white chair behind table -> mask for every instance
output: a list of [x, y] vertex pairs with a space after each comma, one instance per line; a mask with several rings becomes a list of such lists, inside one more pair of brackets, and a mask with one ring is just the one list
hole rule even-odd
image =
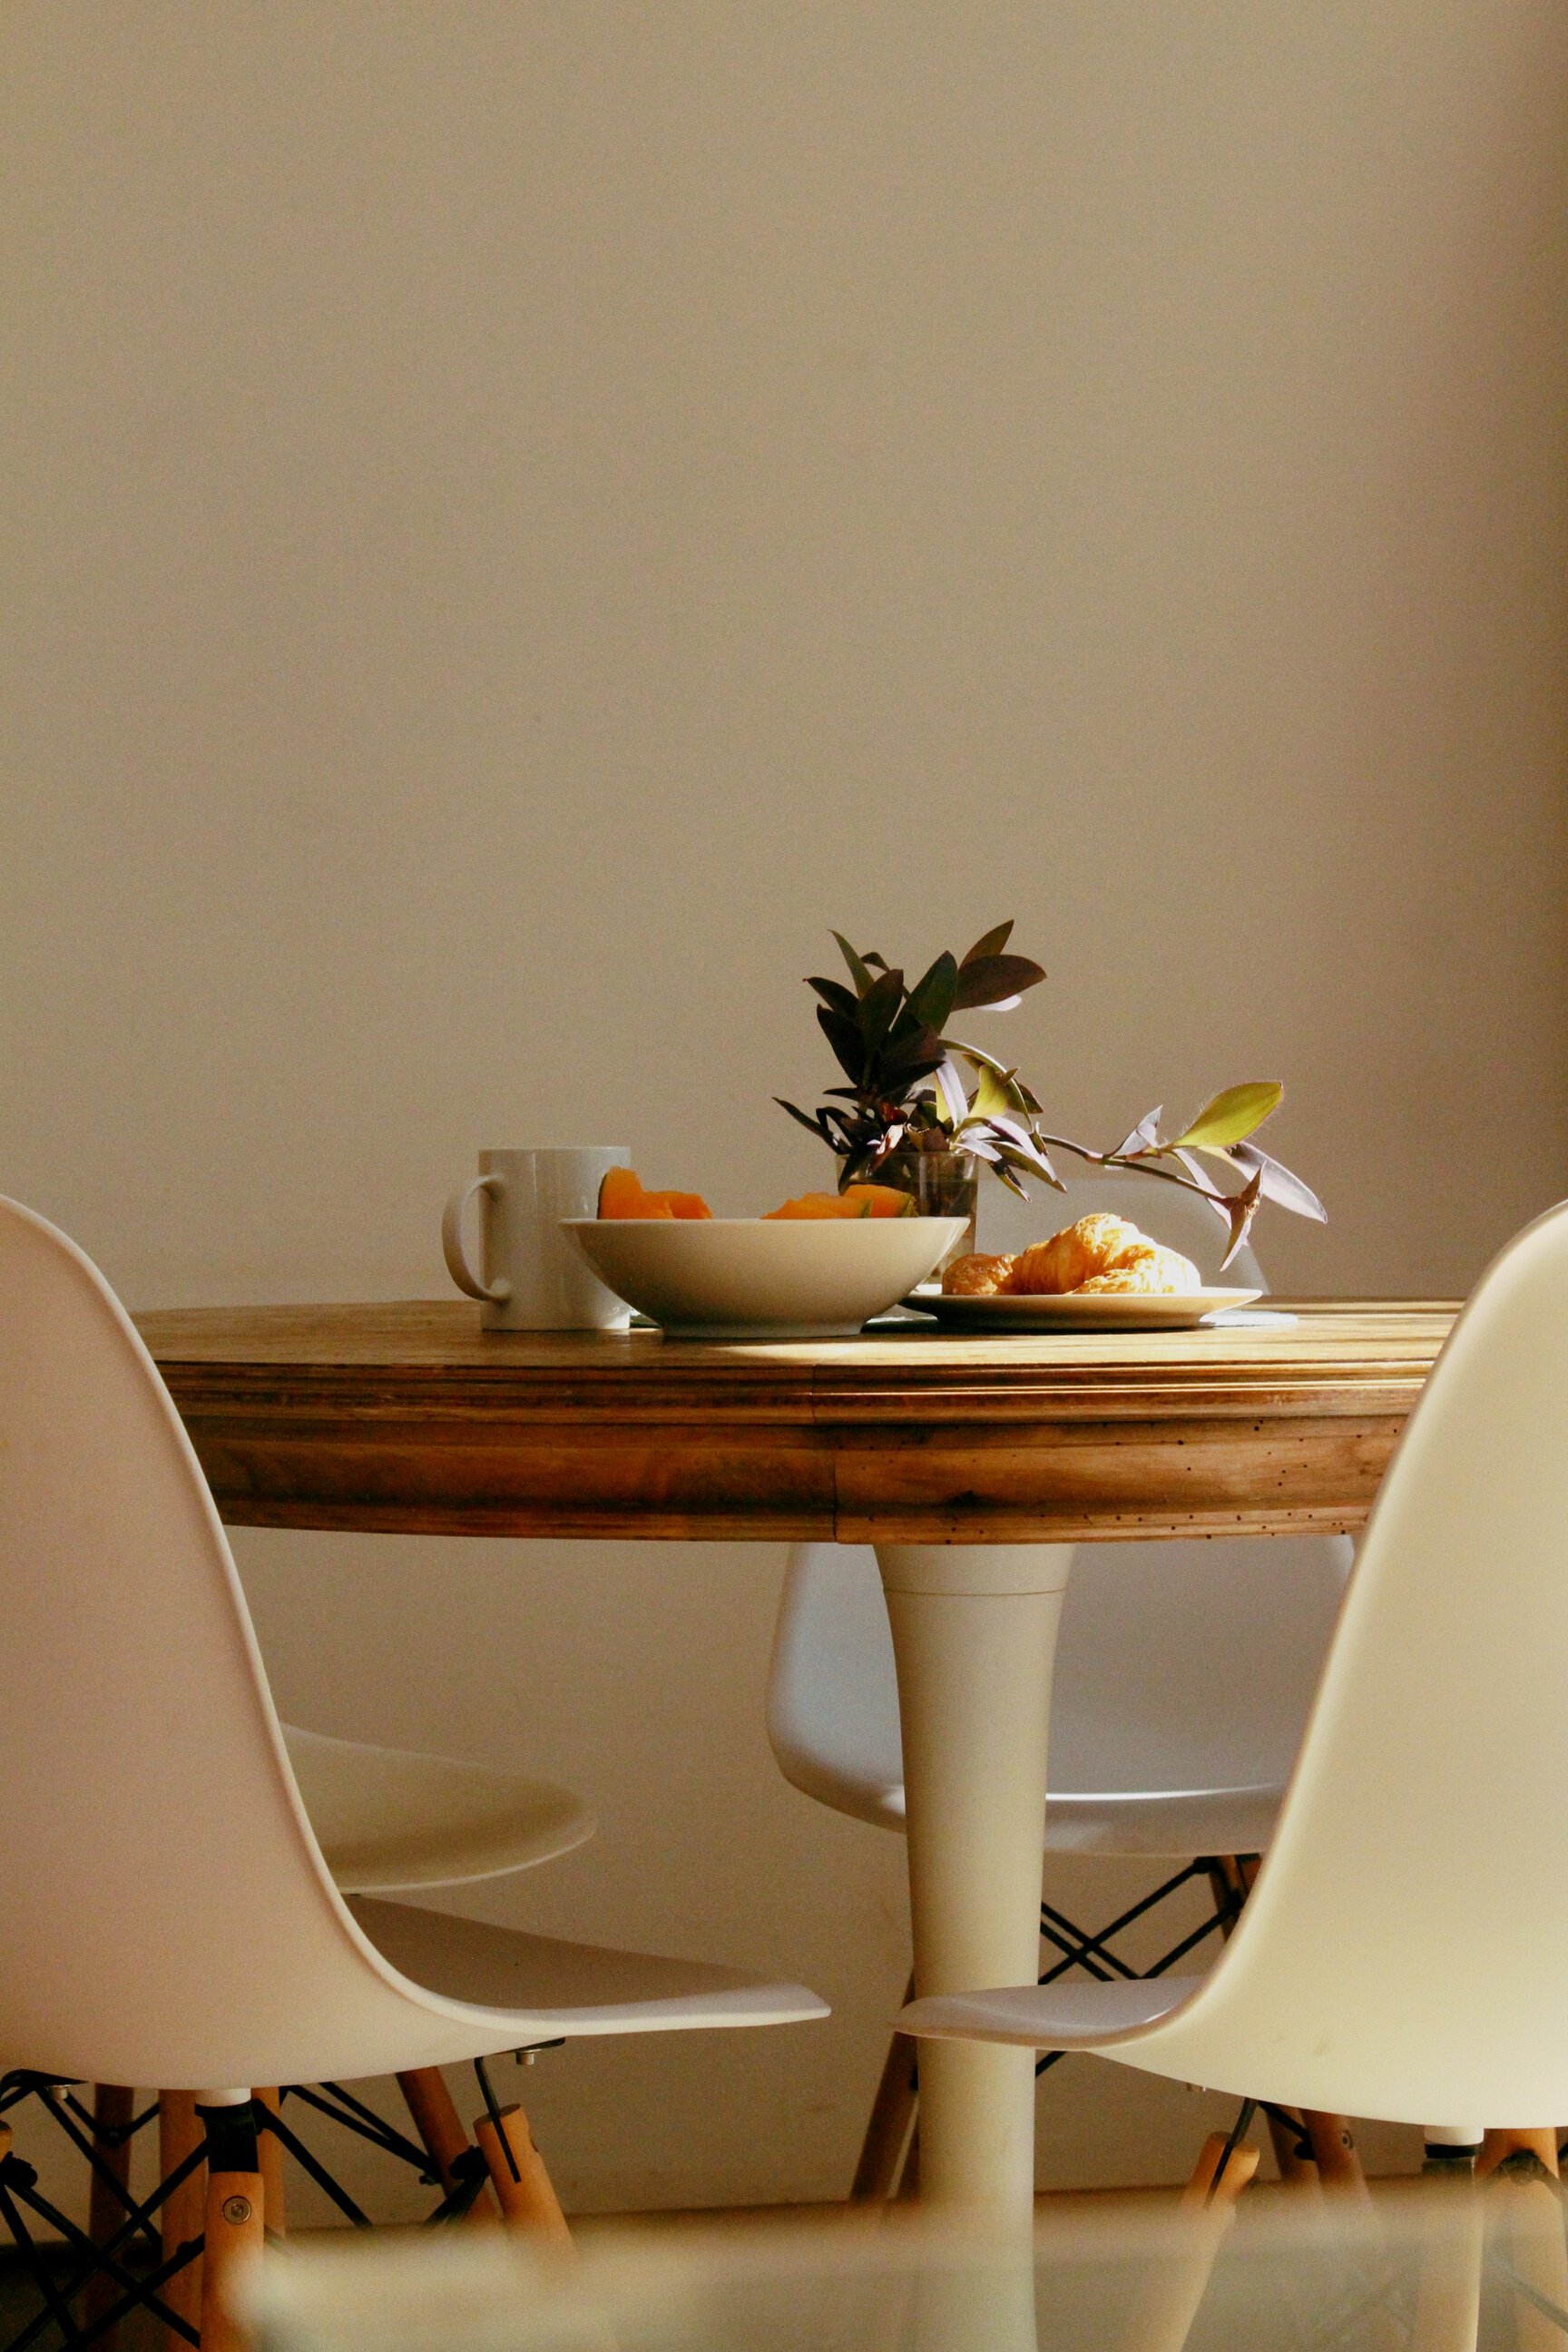
[[[1076, 1546], [1059, 1639], [1054, 1685], [1046, 1852], [1158, 1859], [1183, 1864], [1151, 1899], [1156, 1901], [1211, 1862], [1215, 1916], [1199, 1933], [1229, 1924], [1245, 1886], [1239, 1861], [1267, 1848], [1352, 1559], [1347, 1537], [1116, 1541]], [[904, 1808], [898, 1698], [891, 1641], [875, 1556], [870, 1547], [797, 1545], [787, 1568], [770, 1677], [767, 1725], [777, 1762], [791, 1783], [826, 1805], [887, 1829], [902, 1830]], [[1097, 1207], [1113, 1208], [1193, 1258], [1208, 1282], [1218, 1279], [1226, 1230], [1201, 1201], [1159, 1181], [1113, 1171], [1069, 1179], [1065, 1195], [1037, 1185], [1027, 1203], [983, 1178], [979, 1243], [987, 1251], [1016, 1250]], [[855, 2184], [858, 2197], [883, 2196], [894, 2184], [913, 2121], [910, 2063], [895, 2042], [876, 2102]], [[1105, 1966], [1082, 1929], [1047, 1902], [1042, 1926], [1064, 1972], [1086, 1956]], [[1266, 1286], [1249, 1246], [1224, 1276], [1238, 1287]], [[1312, 2120], [1314, 2145], [1338, 2142], [1338, 2130]]]
[[[0, 1716], [16, 1759], [6, 1802], [5, 1935], [0, 1941], [0, 2047], [37, 2076], [171, 2086], [202, 2095], [209, 2160], [202, 2340], [227, 2346], [224, 2276], [259, 2236], [263, 2206], [251, 2090], [258, 2085], [392, 2074], [430, 2079], [440, 2065], [581, 2035], [782, 2023], [826, 2014], [817, 1997], [795, 1985], [752, 1983], [727, 1969], [532, 1937], [338, 1890], [300, 1797], [224, 1531], [182, 1423], [131, 1322], [97, 1269], [63, 1234], [17, 1204], [0, 1201], [0, 1571], [6, 1595], [6, 1639], [0, 1646]], [[519, 2110], [503, 2115], [488, 2104], [478, 2130], [497, 2196], [518, 2217], [563, 2228]], [[386, 1852], [359, 1857], [379, 1885]], [[569, 1799], [552, 1833], [571, 1829]]]
[[[1451, 2149], [1475, 2147], [1487, 2123], [1489, 2147], [1556, 2173], [1555, 2121], [1568, 2112], [1568, 2012], [1563, 1994], [1568, 1878], [1553, 1863], [1568, 1845], [1568, 1202], [1527, 1226], [1489, 1267], [1438, 1360], [1384, 1479], [1364, 1535], [1269, 1852], [1234, 1935], [1207, 1976], [1131, 1986], [1078, 1982], [952, 1995], [917, 2001], [900, 2022], [911, 2032], [1094, 2053], [1152, 2073], [1258, 2099], [1425, 2124]], [[1527, 2288], [1562, 2307], [1568, 2291], [1561, 2212], [1540, 2182], [1550, 2272]], [[1449, 2340], [1474, 2337], [1473, 2306]]]

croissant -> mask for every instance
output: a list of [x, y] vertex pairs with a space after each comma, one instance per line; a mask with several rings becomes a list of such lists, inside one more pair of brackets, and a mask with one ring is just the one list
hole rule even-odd
[[1163, 1245], [1150, 1244], [1131, 1253], [1121, 1263], [1079, 1286], [1080, 1294], [1184, 1295], [1197, 1290], [1201, 1286], [1197, 1270], [1187, 1258]]
[[1023, 1252], [1016, 1261], [1006, 1286], [1012, 1295], [1057, 1295], [1076, 1290], [1088, 1279], [1110, 1270], [1131, 1248], [1147, 1239], [1131, 1222], [1110, 1213], [1093, 1213]]
[[970, 1254], [952, 1262], [943, 1272], [942, 1286], [944, 1295], [963, 1297], [989, 1297], [1005, 1290], [1016, 1260], [1010, 1255], [991, 1255]]
[[1046, 1296], [1079, 1292], [1106, 1294], [1169, 1295], [1191, 1293], [1202, 1287], [1198, 1268], [1180, 1254], [1152, 1240], [1128, 1220], [1108, 1213], [1094, 1213], [1020, 1255], [1005, 1282], [1007, 1294]]

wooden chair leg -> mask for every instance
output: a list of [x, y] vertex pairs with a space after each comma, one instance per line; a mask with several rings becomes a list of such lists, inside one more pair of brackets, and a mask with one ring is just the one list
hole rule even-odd
[[1302, 2143], [1307, 2135], [1304, 2123], [1298, 2110], [1289, 2109], [1268, 2115], [1266, 2121], [1281, 2182], [1293, 2187], [1315, 2189], [1321, 2179], [1314, 2158], [1303, 2152]]
[[[851, 2203], [881, 2202], [894, 2195], [909, 2150], [917, 2113], [916, 2044], [911, 2037], [894, 2032], [874, 2100], [850, 2193]], [[912, 1975], [905, 1997], [906, 2003], [915, 1996]]]
[[[1544, 2128], [1488, 2130], [1475, 2170], [1479, 2178], [1494, 2177], [1487, 2194], [1487, 2226], [1498, 2252], [1528, 2293], [1516, 2286], [1511, 2296], [1517, 2352], [1561, 2352], [1563, 2332], [1531, 2295], [1561, 2312], [1568, 2309], [1568, 2247], [1565, 2243], [1563, 2208], [1554, 2183], [1559, 2174], [1554, 2130]], [[1533, 2158], [1515, 2178], [1509, 2158]]]
[[[1301, 2153], [1300, 2138], [1277, 2116], [1268, 2116], [1268, 2126], [1281, 2181], [1299, 2187], [1321, 2186], [1367, 2195], [1366, 2185], [1350, 2126], [1345, 2117], [1310, 2111], [1301, 2111], [1302, 2132], [1311, 2150], [1310, 2160]], [[1222, 1936], [1228, 1938], [1235, 1922], [1232, 1906], [1244, 1904], [1255, 1883], [1261, 1864], [1260, 1855], [1214, 1857], [1207, 1868], [1216, 1910], [1222, 1915]]]
[[1483, 2204], [1468, 2172], [1426, 2193], [1415, 2312], [1407, 2352], [1477, 2352], [1484, 2252]]
[[1559, 2169], [1555, 2131], [1551, 2127], [1488, 2129], [1485, 2134], [1480, 2152], [1475, 2162], [1475, 2177], [1481, 2179], [1492, 2174], [1510, 2157], [1521, 2154], [1533, 2155], [1551, 2176], [1557, 2178]]
[[1259, 2159], [1258, 2149], [1244, 2141], [1231, 2150], [1221, 2175], [1220, 2166], [1229, 2142], [1226, 2136], [1216, 2132], [1205, 2140], [1192, 2174], [1182, 2194], [1181, 2206], [1184, 2212], [1215, 2212], [1221, 2210], [1233, 2213], [1239, 2198], [1255, 2175]]
[[[95, 2158], [124, 2189], [129, 2186], [132, 2150], [129, 2139], [117, 2140], [111, 2136], [128, 2126], [134, 2111], [134, 2090], [129, 2086], [97, 2084], [94, 2091], [92, 2144]], [[89, 2195], [89, 2234], [96, 2247], [107, 2244], [125, 2221], [125, 2209], [100, 2173], [93, 2172]], [[91, 2328], [118, 2299], [121, 2289], [108, 2276], [100, 2273], [89, 2281], [83, 2298], [83, 2326]], [[104, 2352], [116, 2352], [119, 2328], [107, 2330], [97, 2339]]]
[[496, 2121], [487, 2114], [476, 2119], [474, 2128], [505, 2223], [519, 2231], [568, 2247], [572, 2244], [570, 2230], [521, 2106], [514, 2104], [501, 2110]]
[[1369, 2193], [1349, 2122], [1344, 2116], [1303, 2109], [1303, 2124], [1320, 2178], [1325, 2188], [1368, 2198]]
[[[159, 2095], [159, 2177], [165, 2179], [192, 2151], [201, 2146], [205, 2134], [195, 2111], [195, 2093], [165, 2090]], [[179, 2246], [201, 2238], [205, 2201], [205, 2167], [199, 2165], [189, 2178], [165, 2200], [160, 2210], [163, 2259], [169, 2261]], [[199, 2253], [162, 2289], [162, 2297], [192, 2328], [200, 2326], [203, 2259]], [[168, 2352], [189, 2352], [184, 2339], [167, 2327], [163, 2331]]]
[[[265, 2230], [279, 2239], [287, 2234], [286, 2203], [283, 2164], [284, 2151], [281, 2141], [268, 2131], [258, 2134], [259, 2168], [264, 2185]], [[254, 2101], [275, 2116], [279, 2110], [279, 2087], [270, 2086], [255, 2091]]]
[[1122, 2339], [1126, 2352], [1182, 2352], [1197, 2314], [1225, 2237], [1234, 2221], [1237, 2202], [1258, 2168], [1258, 2149], [1243, 2142], [1229, 2152], [1227, 2136], [1216, 2133], [1206, 2140], [1181, 2200], [1181, 2210], [1191, 2226], [1191, 2244], [1173, 2258], [1158, 2262], [1139, 2297], [1131, 2326]]
[[[444, 2190], [449, 2195], [458, 2187], [458, 2159], [470, 2151], [472, 2145], [464, 2130], [441, 2070], [430, 2067], [401, 2073], [396, 2078], [416, 2131]], [[493, 2224], [498, 2218], [491, 2192], [484, 2188], [465, 2218], [481, 2224]]]
[[250, 2338], [236, 2315], [236, 2289], [248, 2269], [259, 2257], [264, 2244], [265, 2186], [249, 2109], [237, 2108], [230, 2122], [226, 2111], [208, 2109], [210, 2158], [205, 2202], [204, 2232], [205, 2239], [200, 2324], [201, 2352], [250, 2352]]

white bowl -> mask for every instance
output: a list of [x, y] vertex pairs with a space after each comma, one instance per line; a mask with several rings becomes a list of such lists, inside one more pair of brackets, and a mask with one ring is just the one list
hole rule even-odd
[[961, 1217], [911, 1216], [826, 1220], [741, 1220], [567, 1219], [561, 1221], [595, 1273], [614, 1292], [673, 1334], [685, 1337], [793, 1339], [850, 1336], [927, 1277], [966, 1227]]

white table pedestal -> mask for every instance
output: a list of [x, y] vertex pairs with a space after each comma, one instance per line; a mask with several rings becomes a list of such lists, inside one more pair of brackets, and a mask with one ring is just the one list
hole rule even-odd
[[[1071, 1546], [877, 1546], [897, 1660], [902, 1727], [916, 1989], [922, 1995], [1034, 1981], [1037, 1977], [1044, 1819], [1052, 1669]], [[919, 2053], [921, 2197], [937, 2203], [984, 2208], [996, 2220], [1033, 2213], [1035, 2059], [1028, 2050], [955, 2042], [921, 2042]]]

